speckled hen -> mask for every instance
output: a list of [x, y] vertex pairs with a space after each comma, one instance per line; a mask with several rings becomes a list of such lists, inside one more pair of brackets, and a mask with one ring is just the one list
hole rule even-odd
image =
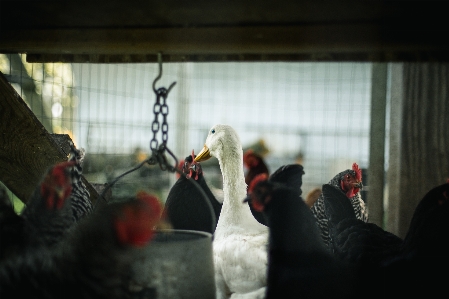
[[[362, 172], [357, 163], [353, 163], [352, 168], [339, 173], [331, 179], [328, 183], [341, 192], [349, 199], [354, 210], [357, 219], [367, 222], [368, 220], [368, 211], [362, 198], [361, 199], [360, 191], [363, 187], [362, 180]], [[328, 226], [328, 217], [325, 210], [323, 194], [322, 193], [312, 206], [311, 209], [318, 223], [323, 241], [327, 246], [331, 246], [330, 242]]]

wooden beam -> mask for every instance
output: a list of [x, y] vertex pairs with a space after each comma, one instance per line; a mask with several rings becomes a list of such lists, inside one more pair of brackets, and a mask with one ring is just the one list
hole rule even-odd
[[449, 63], [405, 63], [403, 64], [393, 64], [391, 78], [390, 133], [389, 163], [388, 178], [388, 215], [387, 230], [396, 234], [401, 237], [405, 237], [416, 206], [427, 191], [436, 186], [445, 183], [449, 176], [449, 133], [447, 129], [449, 122], [449, 92], [448, 88], [449, 76]]
[[[25, 203], [27, 202], [48, 168], [56, 163], [67, 160], [69, 150], [67, 141], [68, 135], [60, 136], [49, 133], [39, 121], [34, 114], [20, 96], [6, 79], [0, 71], [0, 180], [21, 200]], [[98, 194], [94, 187], [83, 177], [82, 178], [91, 195], [91, 199], [94, 203], [98, 196]]]
[[[336, 62], [408, 62], [445, 62], [449, 61], [449, 52], [445, 51], [416, 51], [412, 52], [408, 51], [363, 51], [361, 52], [353, 52], [341, 53], [329, 52], [319, 53], [313, 52], [298, 54], [199, 54], [177, 55], [162, 55], [164, 63], [177, 62]], [[101, 63], [156, 63], [157, 54], [116, 54], [112, 55], [104, 54], [41, 54], [31, 53], [26, 55], [26, 61], [30, 63]]]
[[165, 54], [164, 61], [242, 61], [317, 60], [390, 61], [449, 60], [449, 41], [436, 36], [429, 36], [427, 32], [410, 32], [398, 30], [390, 30], [371, 24], [332, 24], [330, 25], [238, 27], [190, 28], [122, 29], [49, 29], [11, 30], [3, 33], [0, 42], [0, 51], [12, 53], [28, 53], [28, 62], [82, 62], [105, 63], [128, 62], [155, 62], [158, 52]]
[[77, 28], [154, 28], [221, 27], [259, 25], [341, 23], [364, 23], [376, 21], [386, 22], [392, 20], [396, 20], [398, 25], [406, 27], [415, 26], [421, 27], [423, 23], [432, 25], [446, 15], [445, 4], [438, 1], [398, 1], [322, 0], [318, 1], [312, 0], [284, 0], [279, 2], [270, 0], [212, 1], [208, 0], [183, 1], [175, 0], [135, 0], [131, 1], [113, 0], [64, 0], [63, 5], [53, 0], [25, 1], [6, 0], [1, 2], [0, 19], [1, 28], [6, 29], [16, 28], [27, 29], [58, 28], [62, 29]]
[[386, 130], [386, 114], [387, 92], [388, 65], [385, 63], [374, 63], [372, 67], [371, 94], [370, 141], [368, 176], [368, 182], [369, 189], [367, 195], [367, 205], [369, 213], [369, 222], [374, 223], [381, 227], [384, 227], [384, 198], [385, 176], [385, 152]]
[[197, 61], [338, 61], [449, 61], [449, 40], [444, 38], [449, 32], [449, 23], [444, 1], [311, 1], [286, 0], [278, 3], [266, 0], [219, 1], [213, 2], [200, 0], [191, 2], [171, 0], [164, 1], [142, 0], [127, 2], [116, 0], [64, 1], [64, 5], [55, 5], [55, 1], [3, 1], [0, 13], [0, 53], [29, 53], [29, 62], [80, 62], [101, 63], [154, 62], [157, 52], [165, 53], [164, 62]]

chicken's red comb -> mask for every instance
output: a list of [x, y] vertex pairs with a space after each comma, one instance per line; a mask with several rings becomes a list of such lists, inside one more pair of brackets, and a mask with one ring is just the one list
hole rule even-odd
[[353, 163], [352, 168], [353, 172], [354, 170], [356, 174], [356, 178], [358, 181], [362, 181], [362, 173], [361, 168], [360, 170], [357, 163]]
[[[51, 209], [55, 208], [57, 209], [61, 209], [66, 199], [71, 195], [72, 189], [71, 181], [68, 168], [74, 166], [76, 162], [72, 160], [58, 163], [49, 170], [44, 179], [40, 187], [40, 191], [42, 196], [46, 199], [47, 208]], [[61, 188], [63, 189], [62, 195], [56, 190]]]
[[162, 204], [157, 196], [152, 194], [147, 193], [144, 191], [139, 191], [136, 196], [137, 199], [144, 202], [149, 206], [151, 210], [153, 215], [157, 218], [159, 218], [161, 214], [162, 210]]
[[157, 196], [149, 194], [143, 191], [139, 191], [136, 196], [137, 200], [126, 203], [122, 208], [119, 215], [115, 218], [114, 225], [118, 240], [120, 244], [141, 247], [145, 246], [153, 237], [155, 233], [154, 228], [161, 218], [162, 205]]
[[262, 181], [266, 181], [268, 179], [268, 175], [266, 173], [262, 173], [257, 175], [256, 175], [252, 181], [251, 181], [248, 189], [248, 193], [251, 193], [254, 189], [257, 184], [258, 183]]

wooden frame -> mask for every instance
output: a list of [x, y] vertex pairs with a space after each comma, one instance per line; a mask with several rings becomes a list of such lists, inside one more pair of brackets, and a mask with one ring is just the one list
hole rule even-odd
[[82, 62], [99, 63], [156, 62], [158, 52], [164, 53], [163, 62], [196, 61], [315, 61], [449, 61], [449, 41], [446, 37], [449, 32], [449, 24], [444, 1], [310, 1], [287, 0], [283, 1], [252, 0], [230, 1], [169, 1], [139, 0], [132, 1], [104, 0], [78, 1], [68, 0], [62, 2], [43, 1], [2, 1], [0, 13], [0, 53], [26, 53], [28, 62]]

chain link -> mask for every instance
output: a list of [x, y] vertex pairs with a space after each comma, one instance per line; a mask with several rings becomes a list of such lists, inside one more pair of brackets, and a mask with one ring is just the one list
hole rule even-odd
[[162, 128], [161, 127], [162, 135], [162, 140], [164, 145], [166, 145], [168, 140], [168, 131], [169, 125], [168, 127], [167, 117], [169, 112], [169, 108], [166, 102], [167, 96], [168, 96], [168, 92], [166, 89], [166, 93], [163, 95], [162, 96], [163, 100], [163, 104], [161, 106], [161, 112], [163, 117]]

